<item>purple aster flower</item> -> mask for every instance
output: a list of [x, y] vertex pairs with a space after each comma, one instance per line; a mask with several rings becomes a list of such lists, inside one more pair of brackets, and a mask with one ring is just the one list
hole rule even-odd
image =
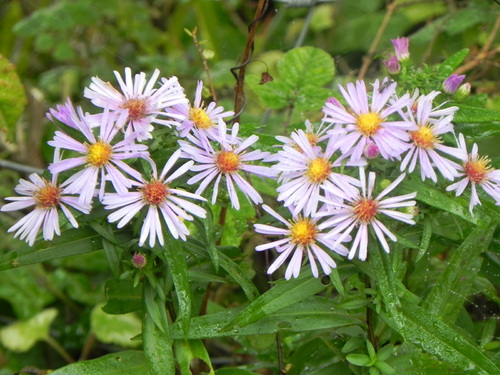
[[[319, 198], [323, 192], [327, 191], [343, 199], [358, 194], [355, 186], [359, 186], [359, 181], [352, 177], [334, 172], [333, 168], [343, 164], [343, 157], [339, 158], [332, 162], [332, 157], [335, 151], [330, 142], [324, 154], [319, 148], [313, 148], [307, 136], [301, 129], [291, 135], [298, 148], [285, 145], [282, 150], [278, 152], [278, 163], [271, 168], [279, 172], [281, 185], [277, 188], [278, 196], [278, 201], [284, 201], [285, 207], [294, 205], [293, 214], [296, 215], [303, 210], [306, 216], [312, 215], [317, 211]], [[347, 166], [357, 166], [366, 164], [364, 160], [355, 162], [347, 162]]]
[[185, 137], [189, 132], [194, 133], [195, 136], [199, 136], [198, 133], [207, 135], [210, 139], [214, 139], [218, 137], [218, 131], [217, 127], [220, 119], [224, 119], [234, 115], [234, 111], [224, 111], [223, 106], [217, 106], [216, 102], [212, 102], [205, 108], [202, 98], [203, 81], [198, 81], [197, 87], [193, 104], [183, 103], [173, 106], [170, 111], [184, 118], [176, 125], [181, 137]]
[[383, 63], [386, 67], [389, 74], [397, 74], [400, 72], [401, 68], [401, 67], [398, 60], [395, 56], [389, 55], [388, 59], [383, 61]]
[[126, 193], [132, 182], [122, 173], [124, 172], [138, 180], [141, 174], [126, 164], [123, 160], [148, 156], [147, 146], [133, 143], [135, 136], [132, 134], [122, 141], [112, 144], [114, 137], [126, 121], [126, 113], [117, 119], [106, 109], [101, 118], [100, 135], [96, 139], [85, 117], [74, 123], [88, 141], [83, 143], [60, 131], [56, 131], [54, 139], [47, 144], [59, 149], [75, 151], [83, 156], [56, 161], [50, 165], [49, 169], [53, 174], [83, 166], [83, 168], [61, 184], [69, 194], [80, 194], [79, 204], [90, 204], [95, 192], [99, 177], [101, 182], [99, 197], [103, 196], [106, 179], [110, 180], [118, 193]]
[[409, 39], [405, 37], [398, 37], [400, 38], [392, 39], [391, 41], [394, 47], [396, 56], [398, 61], [403, 61], [408, 59], [410, 55], [409, 50]]
[[265, 177], [274, 178], [276, 174], [270, 167], [252, 165], [251, 162], [261, 160], [267, 157], [269, 153], [258, 150], [247, 152], [246, 150], [258, 140], [258, 136], [253, 135], [241, 142], [237, 136], [239, 124], [234, 124], [230, 139], [226, 135], [226, 125], [223, 120], [219, 119], [218, 129], [219, 133], [220, 150], [216, 150], [206, 138], [197, 139], [188, 133], [187, 138], [190, 142], [180, 140], [179, 143], [183, 152], [182, 157], [194, 160], [197, 164], [192, 167], [190, 171], [200, 172], [188, 180], [188, 184], [201, 183], [197, 189], [195, 194], [202, 194], [211, 182], [215, 180], [212, 197], [212, 204], [215, 204], [221, 181], [224, 177], [226, 187], [233, 208], [239, 210], [240, 205], [236, 190], [235, 184], [245, 196], [256, 204], [262, 203], [262, 198], [256, 190], [240, 175], [240, 171]]
[[9, 197], [5, 199], [14, 202], [3, 205], [0, 210], [3, 211], [15, 211], [34, 206], [34, 209], [20, 220], [7, 231], [10, 232], [17, 231], [14, 236], [26, 241], [31, 247], [34, 243], [37, 235], [42, 227], [44, 240], [52, 240], [55, 234], [60, 236], [60, 231], [58, 211], [60, 209], [73, 227], [77, 228], [78, 224], [75, 218], [66, 205], [70, 206], [79, 211], [88, 214], [91, 208], [89, 204], [82, 204], [78, 202], [78, 198], [66, 195], [66, 190], [59, 187], [57, 183], [57, 175], [53, 175], [52, 181], [47, 180], [34, 173], [29, 176], [30, 181], [20, 179], [15, 191], [23, 197]]
[[291, 259], [287, 267], [285, 275], [285, 279], [289, 280], [292, 276], [298, 278], [300, 271], [303, 258], [306, 253], [314, 276], [319, 277], [318, 266], [317, 268], [316, 259], [326, 275], [330, 274], [332, 268], [336, 268], [336, 264], [329, 254], [320, 245], [324, 245], [327, 249], [332, 250], [341, 255], [347, 255], [348, 251], [342, 244], [336, 243], [336, 239], [328, 236], [319, 229], [316, 218], [294, 216], [292, 220], [288, 221], [270, 207], [264, 204], [262, 208], [286, 226], [282, 228], [261, 224], [254, 224], [255, 230], [258, 233], [275, 236], [284, 236], [286, 237], [266, 244], [260, 245], [255, 248], [258, 251], [268, 250], [274, 247], [280, 254], [268, 269], [267, 273], [271, 274], [277, 269], [291, 256]]
[[352, 230], [357, 229], [349, 254], [348, 258], [353, 259], [357, 253], [360, 260], [366, 260], [367, 256], [369, 238], [368, 231], [371, 226], [378, 240], [386, 252], [391, 252], [385, 236], [395, 242], [397, 238], [379, 219], [381, 214], [408, 224], [415, 224], [411, 215], [394, 209], [404, 207], [412, 207], [417, 203], [413, 200], [408, 200], [415, 198], [416, 193], [414, 193], [382, 199], [389, 193], [405, 178], [405, 173], [401, 175], [373, 199], [373, 192], [376, 176], [374, 172], [369, 173], [367, 184], [364, 168], [360, 168], [361, 193], [357, 197], [348, 199], [347, 204], [336, 201], [328, 201], [327, 204], [331, 205], [334, 209], [326, 212], [330, 217], [318, 227], [322, 230], [330, 227], [334, 228], [327, 235], [336, 238], [335, 245], [341, 242], [354, 231]]
[[[458, 106], [444, 107], [447, 103], [446, 101], [442, 103], [435, 107], [431, 107], [430, 111], [428, 115], [428, 121], [431, 123], [435, 123], [443, 117], [448, 116], [454, 116], [455, 112], [458, 110]], [[405, 111], [402, 110], [398, 111], [402, 118], [407, 118], [406, 111], [411, 113], [415, 116], [417, 112], [418, 106], [419, 101], [421, 96], [417, 87], [414, 92], [412, 96], [411, 101]], [[441, 93], [438, 91], [431, 91], [429, 94], [425, 95], [426, 99], [431, 102]]]
[[495, 170], [490, 166], [491, 161], [486, 157], [479, 155], [477, 144], [474, 144], [471, 153], [467, 153], [467, 148], [463, 134], [459, 134], [459, 147], [466, 155], [462, 160], [463, 164], [459, 169], [459, 174], [462, 179], [446, 188], [447, 191], [455, 191], [456, 196], [460, 196], [470, 183], [471, 189], [471, 195], [469, 209], [472, 215], [474, 206], [481, 204], [477, 191], [477, 186], [482, 187], [484, 191], [494, 199], [497, 205], [500, 205], [500, 170]]
[[[103, 108], [107, 108], [120, 116], [125, 112], [127, 118], [126, 125], [126, 135], [134, 133], [139, 141], [152, 138], [151, 133], [153, 129], [153, 123], [170, 127], [178, 123], [174, 120], [182, 120], [184, 117], [170, 111], [168, 107], [187, 102], [186, 98], [181, 87], [178, 82], [177, 77], [163, 80], [159, 88], [154, 88], [160, 72], [156, 69], [148, 82], [145, 73], [136, 74], [133, 80], [131, 70], [128, 66], [125, 70], [125, 82], [117, 71], [114, 72], [122, 92], [115, 89], [109, 82], [105, 82], [97, 77], [93, 77], [90, 86], [84, 90], [84, 96], [90, 99], [94, 105]], [[162, 119], [157, 116], [166, 116], [170, 119]]]
[[417, 126], [417, 130], [409, 132], [413, 144], [408, 151], [401, 164], [401, 171], [407, 170], [412, 173], [419, 161], [422, 180], [430, 178], [437, 183], [437, 176], [434, 170], [435, 166], [445, 178], [452, 180], [458, 176], [458, 164], [442, 156], [440, 153], [448, 154], [456, 158], [461, 159], [466, 155], [463, 150], [456, 148], [443, 145], [440, 136], [449, 132], [453, 132], [452, 115], [447, 116], [431, 122], [429, 117], [432, 110], [432, 101], [428, 99], [434, 97], [422, 95], [418, 100], [416, 116], [410, 110], [408, 114], [410, 119]]
[[77, 123], [81, 121], [81, 119], [85, 117], [90, 127], [96, 127], [100, 125], [100, 115], [96, 115], [84, 114], [80, 106], [79, 105], [75, 111], [75, 109], [69, 97], [66, 102], [66, 103], [56, 106], [56, 109], [51, 108], [47, 114], [48, 119], [53, 122], [56, 120], [66, 125], [75, 129], [79, 129]]
[[407, 131], [417, 129], [414, 123], [407, 121], [392, 121], [389, 116], [411, 103], [411, 99], [408, 94], [388, 104], [389, 100], [395, 95], [396, 83], [385, 78], [381, 85], [377, 79], [374, 83], [370, 106], [365, 83], [357, 80], [356, 85], [347, 83], [347, 92], [342, 86], [338, 86], [351, 109], [347, 110], [343, 106], [333, 105], [327, 101], [322, 109], [325, 114], [324, 121], [339, 124], [345, 124], [345, 133], [338, 137], [336, 145], [344, 155], [349, 153], [352, 161], [360, 160], [367, 145], [372, 142], [376, 144], [383, 158], [391, 160], [398, 157], [410, 147], [408, 143], [409, 137]]
[[451, 94], [455, 93], [464, 79], [465, 79], [465, 75], [463, 75], [451, 74], [443, 83], [442, 85], [443, 89], [446, 93]]
[[139, 243], [141, 247], [149, 236], [149, 246], [154, 247], [157, 239], [161, 246], [165, 244], [163, 235], [161, 215], [174, 239], [180, 238], [185, 241], [189, 231], [183, 220], [193, 221], [192, 214], [202, 218], [206, 218], [206, 211], [201, 207], [183, 198], [205, 201], [204, 197], [179, 189], [170, 187], [171, 182], [188, 171], [194, 162], [189, 161], [178, 168], [171, 174], [167, 175], [181, 155], [181, 150], [177, 150], [167, 161], [159, 177], [155, 164], [151, 161], [153, 170], [151, 180], [145, 180], [140, 176], [136, 191], [129, 191], [123, 194], [105, 193], [102, 202], [107, 210], [118, 209], [107, 217], [110, 223], [119, 221], [117, 227], [121, 228], [129, 222], [143, 207], [147, 207], [147, 213], [141, 229]]

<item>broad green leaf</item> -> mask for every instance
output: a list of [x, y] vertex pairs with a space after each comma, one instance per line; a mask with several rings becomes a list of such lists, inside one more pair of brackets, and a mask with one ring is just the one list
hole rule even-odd
[[27, 102], [25, 92], [22, 84], [16, 72], [15, 65], [9, 62], [4, 56], [0, 55], [0, 131], [4, 133], [9, 141], [14, 141], [14, 130], [18, 120], [22, 113]]
[[259, 297], [248, 306], [229, 324], [223, 330], [229, 330], [236, 326], [243, 327], [265, 317], [270, 314], [300, 301], [324, 290], [327, 287], [319, 280], [311, 277], [310, 273], [304, 272], [298, 279], [283, 281], [274, 286], [268, 291]]
[[245, 370], [236, 368], [230, 368], [224, 367], [226, 368], [222, 368], [215, 371], [215, 375], [258, 375], [258, 373], [247, 371], [249, 370]]
[[277, 64], [277, 68], [280, 78], [291, 87], [296, 88], [300, 88], [306, 86], [312, 86], [321, 87], [333, 79], [335, 71], [332, 57], [325, 50], [309, 46], [292, 49], [284, 55]]
[[192, 375], [190, 367], [193, 360], [197, 359], [201, 360], [208, 366], [210, 370], [208, 375], [214, 375], [214, 370], [211, 363], [210, 357], [204, 345], [202, 340], [175, 340], [174, 345], [176, 358], [182, 375]]
[[465, 48], [457, 52], [448, 58], [442, 63], [438, 67], [438, 71], [439, 75], [443, 77], [447, 77], [452, 74], [455, 69], [463, 62], [469, 53], [469, 49]]
[[[498, 131], [500, 119], [500, 111], [497, 111], [485, 108], [462, 105], [460, 105], [459, 108], [454, 117], [454, 121], [458, 123], [473, 123], [494, 122], [498, 123], [490, 126], [489, 124], [490, 132], [494, 133]], [[461, 129], [460, 126], [457, 128]]]
[[475, 140], [479, 140], [483, 138], [487, 138], [500, 133], [500, 122], [492, 122], [494, 123], [487, 122], [469, 123], [465, 122], [457, 125], [456, 130], [460, 131], [466, 138], [469, 137]]
[[141, 321], [134, 313], [130, 313], [118, 315], [114, 315], [108, 314], [102, 310], [103, 304], [97, 304], [92, 310], [90, 317], [91, 326], [92, 330], [96, 336], [101, 342], [131, 348], [138, 347], [141, 342], [130, 340], [134, 337], [141, 333]]
[[123, 352], [114, 353], [103, 356], [96, 359], [74, 363], [54, 371], [49, 374], [53, 375], [95, 375], [99, 374], [114, 375], [150, 375], [143, 351], [121, 351]]
[[295, 105], [298, 111], [304, 112], [311, 111], [320, 111], [326, 101], [332, 94], [330, 90], [325, 88], [313, 86], [303, 86], [297, 94], [296, 101]]
[[142, 336], [143, 342], [144, 352], [150, 373], [150, 375], [156, 375], [175, 374], [175, 363], [173, 349], [173, 342], [170, 336], [170, 328], [168, 325], [163, 331], [159, 329], [158, 324], [153, 320], [151, 315], [147, 312], [148, 307], [144, 305], [143, 328]]
[[347, 361], [357, 366], [369, 366], [372, 362], [369, 356], [365, 354], [348, 354], [346, 357]]
[[106, 282], [105, 289], [106, 297], [107, 301], [102, 310], [109, 314], [123, 314], [139, 310], [141, 309], [142, 291], [140, 287], [134, 287], [132, 281], [128, 280], [110, 280]]
[[480, 268], [480, 264], [476, 264], [478, 259], [482, 264], [481, 254], [488, 249], [496, 227], [492, 225], [486, 228], [479, 226], [474, 229], [460, 246], [453, 251], [447, 263], [446, 269], [440, 275], [430, 293], [425, 300], [422, 306], [427, 312], [435, 315], [448, 322], [454, 322], [461, 307]]
[[49, 337], [49, 329], [58, 312], [55, 308], [50, 308], [42, 311], [33, 317], [26, 321], [19, 321], [5, 327], [0, 330], [0, 340], [4, 347], [15, 352], [25, 352], [31, 349], [38, 341], [48, 339]]
[[255, 75], [248, 75], [246, 81], [258, 96], [263, 105], [267, 108], [276, 109], [280, 109], [290, 105], [293, 94], [292, 88], [286, 83], [281, 80], [277, 79], [262, 85], [259, 84], [260, 78]]

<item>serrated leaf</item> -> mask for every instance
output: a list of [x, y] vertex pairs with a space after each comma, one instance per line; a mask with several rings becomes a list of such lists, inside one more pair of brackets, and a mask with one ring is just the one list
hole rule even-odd
[[469, 49], [465, 48], [454, 54], [448, 58], [438, 66], [438, 75], [445, 78], [452, 74], [455, 69], [463, 62], [469, 53]]
[[105, 355], [96, 359], [74, 363], [49, 373], [52, 375], [88, 375], [92, 374], [121, 375], [128, 375], [132, 374], [137, 375], [150, 375], [145, 359], [143, 351], [123, 351], [106, 355]]
[[15, 352], [25, 352], [31, 349], [38, 341], [46, 339], [49, 337], [49, 329], [58, 312], [55, 308], [51, 308], [42, 311], [33, 317], [26, 321], [19, 321], [5, 327], [0, 330], [0, 340], [4, 347]]
[[97, 304], [92, 310], [90, 317], [91, 327], [98, 340], [104, 343], [113, 344], [127, 348], [132, 348], [140, 346], [140, 342], [131, 340], [134, 337], [141, 333], [141, 321], [135, 314], [131, 313], [116, 315], [108, 314], [102, 310], [103, 304]]
[[125, 314], [131, 312], [141, 310], [142, 291], [140, 287], [134, 287], [133, 282], [129, 280], [110, 280], [106, 282], [105, 289], [107, 302], [101, 309], [108, 314]]
[[4, 56], [0, 55], [0, 131], [5, 133], [7, 140], [12, 141], [14, 140], [15, 126], [25, 107], [27, 100], [23, 86], [16, 72], [15, 66], [7, 60]]
[[249, 76], [247, 79], [248, 83], [257, 94], [263, 105], [268, 108], [275, 109], [280, 109], [285, 107], [290, 104], [293, 97], [293, 90], [287, 83], [280, 80], [276, 80], [269, 82], [264, 85], [259, 85], [257, 81], [256, 77]]

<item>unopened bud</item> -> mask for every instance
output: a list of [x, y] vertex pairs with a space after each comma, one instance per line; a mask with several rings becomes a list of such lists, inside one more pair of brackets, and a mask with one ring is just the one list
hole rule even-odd
[[389, 74], [397, 74], [400, 72], [401, 68], [401, 67], [398, 60], [395, 56], [390, 55], [387, 60], [383, 61], [383, 63], [386, 67]]
[[405, 37], [401, 37], [396, 39], [392, 39], [391, 41], [394, 47], [396, 56], [398, 61], [403, 61], [409, 59], [410, 54], [409, 51], [409, 39]]
[[462, 75], [452, 74], [443, 82], [442, 86], [444, 91], [449, 94], [454, 94], [457, 90], [460, 85], [465, 78], [465, 75]]
[[471, 84], [467, 82], [467, 83], [461, 85], [458, 89], [455, 94], [455, 98], [458, 100], [462, 100], [468, 96], [470, 95], [471, 89]]
[[132, 258], [132, 263], [136, 268], [141, 269], [145, 267], [147, 263], [147, 260], [145, 255], [140, 253], [135, 252]]
[[378, 147], [375, 143], [371, 142], [365, 146], [364, 152], [364, 156], [368, 159], [373, 159], [379, 156], [380, 152]]

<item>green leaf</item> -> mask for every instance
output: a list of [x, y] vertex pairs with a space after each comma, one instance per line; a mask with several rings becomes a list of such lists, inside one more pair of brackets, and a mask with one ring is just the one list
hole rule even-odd
[[27, 321], [19, 321], [5, 327], [0, 330], [0, 340], [4, 347], [15, 352], [25, 352], [31, 349], [38, 341], [47, 339], [49, 336], [49, 329], [58, 312], [55, 308], [51, 308], [42, 311]]
[[229, 330], [236, 326], [243, 327], [265, 317], [270, 314], [300, 301], [308, 297], [320, 292], [327, 287], [319, 280], [311, 277], [310, 273], [303, 273], [298, 279], [283, 281], [274, 286], [268, 291], [259, 297], [248, 306], [230, 323], [222, 330]]
[[161, 298], [159, 298], [153, 285], [146, 281], [143, 285], [143, 309], [147, 312], [148, 318], [152, 320], [156, 325], [160, 331], [165, 332], [169, 329], [169, 324], [168, 324], [165, 306], [165, 301]]
[[208, 366], [210, 370], [208, 375], [214, 375], [214, 370], [211, 363], [209, 355], [204, 345], [202, 340], [176, 340], [174, 344], [175, 352], [178, 364], [182, 375], [192, 375], [190, 367], [193, 360], [197, 359], [201, 360]]
[[235, 368], [230, 368], [224, 367], [226, 368], [219, 369], [215, 371], [215, 375], [258, 375], [258, 373], [252, 372], [246, 370]]
[[287, 83], [277, 79], [262, 85], [259, 84], [259, 78], [254, 75], [249, 75], [246, 80], [250, 87], [254, 90], [265, 107], [273, 109], [280, 109], [285, 107], [291, 103], [291, 99], [293, 96], [293, 90]]
[[333, 59], [325, 50], [309, 46], [292, 49], [283, 56], [277, 63], [277, 69], [280, 77], [288, 85], [296, 89], [306, 86], [314, 86], [319, 87], [324, 85], [333, 79], [335, 70], [334, 69]]
[[370, 364], [371, 360], [369, 356], [364, 354], [348, 354], [346, 357], [347, 361], [348, 361], [352, 364], [358, 366], [367, 366]]
[[452, 74], [455, 69], [463, 62], [469, 53], [469, 49], [464, 48], [451, 56], [438, 66], [438, 72], [439, 76], [443, 77], [447, 77]]
[[[454, 117], [454, 121], [458, 123], [471, 123], [494, 122], [500, 122], [500, 111], [493, 110], [485, 108], [469, 106], [464, 105], [460, 105], [459, 108]], [[500, 125], [497, 124], [493, 126], [489, 126], [492, 132], [498, 131]]]
[[480, 269], [480, 265], [475, 264], [483, 252], [487, 250], [492, 240], [495, 229], [495, 224], [488, 227], [476, 227], [462, 243], [459, 247], [455, 249], [452, 253], [445, 270], [440, 275], [430, 293], [425, 300], [422, 307], [430, 313], [435, 315], [448, 322], [454, 322], [461, 307], [476, 276]]
[[23, 86], [16, 72], [15, 66], [7, 60], [4, 56], [0, 55], [0, 131], [4, 133], [8, 141], [13, 141], [15, 132], [14, 130], [18, 120], [22, 113], [26, 105], [27, 101]]
[[90, 317], [91, 326], [92, 330], [98, 339], [103, 343], [114, 344], [119, 346], [133, 348], [139, 346], [140, 342], [130, 340], [141, 333], [141, 320], [133, 313], [118, 315], [114, 315], [108, 314], [102, 310], [103, 304], [97, 304], [92, 310]]
[[107, 301], [102, 310], [109, 314], [123, 314], [139, 310], [141, 309], [142, 292], [141, 288], [137, 287], [134, 288], [132, 280], [110, 280], [106, 282], [105, 289], [106, 297]]
[[115, 375], [128, 375], [132, 374], [137, 375], [150, 375], [145, 359], [143, 351], [124, 351], [110, 354], [91, 360], [79, 362], [63, 367], [50, 373], [52, 375], [94, 375], [98, 374]]

